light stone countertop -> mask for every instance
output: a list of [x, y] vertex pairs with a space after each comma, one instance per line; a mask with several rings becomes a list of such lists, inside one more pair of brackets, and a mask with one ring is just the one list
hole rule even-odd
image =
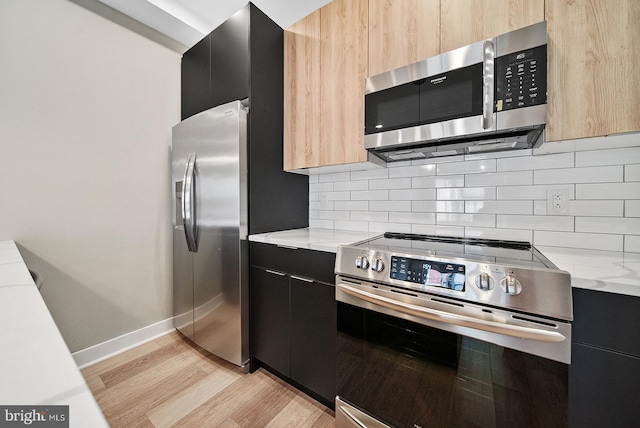
[[[632, 253], [586, 250], [544, 246], [535, 246], [539, 251], [560, 269], [568, 271], [571, 275], [573, 287], [597, 290], [640, 297], [640, 253]], [[380, 234], [375, 233], [309, 228], [250, 235], [249, 241], [267, 243], [284, 246], [317, 250], [331, 252], [336, 252], [339, 245], [352, 244]]]
[[[0, 355], [0, 405], [40, 406], [49, 405], [69, 405], [69, 427], [109, 427], [89, 388], [81, 374], [23, 260], [18, 249], [13, 241], [0, 241], [0, 341], [2, 348]], [[5, 420], [0, 415], [0, 421]]]

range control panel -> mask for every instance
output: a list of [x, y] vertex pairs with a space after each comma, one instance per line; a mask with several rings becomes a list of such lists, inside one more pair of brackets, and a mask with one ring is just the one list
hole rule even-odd
[[464, 291], [465, 287], [465, 265], [426, 260], [407, 258], [408, 257], [391, 256], [390, 278], [434, 287], [438, 287], [458, 291]]
[[514, 53], [496, 58], [495, 66], [496, 80], [496, 111], [504, 111], [547, 103], [547, 44], [538, 47]]

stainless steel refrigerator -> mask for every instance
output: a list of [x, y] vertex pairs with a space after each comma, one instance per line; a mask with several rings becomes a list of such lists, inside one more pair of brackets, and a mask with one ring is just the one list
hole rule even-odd
[[193, 115], [172, 128], [173, 233], [173, 261], [174, 313], [175, 327], [184, 335], [208, 351], [234, 364], [248, 369], [249, 352], [248, 278], [247, 110], [241, 101], [233, 101]]

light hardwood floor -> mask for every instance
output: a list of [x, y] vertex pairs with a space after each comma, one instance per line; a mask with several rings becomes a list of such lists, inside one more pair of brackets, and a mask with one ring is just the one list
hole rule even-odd
[[322, 428], [335, 426], [334, 414], [331, 410], [262, 369], [250, 374], [245, 374], [235, 366], [214, 356], [186, 340], [174, 332], [86, 368], [82, 372], [107, 420], [112, 427], [296, 427]]

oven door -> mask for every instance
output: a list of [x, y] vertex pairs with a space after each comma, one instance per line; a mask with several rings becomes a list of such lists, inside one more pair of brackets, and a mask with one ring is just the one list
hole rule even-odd
[[[377, 284], [360, 284], [338, 277], [336, 293], [338, 312], [336, 427], [355, 426], [434, 427], [474, 426], [481, 427], [567, 427], [568, 379], [568, 364], [527, 352], [518, 343], [539, 343], [543, 348], [551, 342], [564, 349], [566, 340], [570, 343], [570, 324], [553, 321], [523, 324], [518, 318], [529, 318], [517, 314], [506, 322], [515, 326], [559, 334], [566, 339], [554, 342], [559, 337], [517, 338], [507, 333], [498, 334], [458, 325], [421, 317], [418, 309], [427, 297], [414, 298]], [[399, 300], [404, 306], [415, 307], [416, 313], [393, 309], [387, 305], [378, 305], [345, 291], [344, 286], [386, 298], [393, 293], [403, 297]], [[457, 302], [436, 297], [433, 305], [452, 305], [454, 317], [473, 316], [474, 307], [460, 308]], [[497, 323], [504, 313], [488, 308], [487, 317]], [[501, 344], [494, 343], [493, 336], [504, 336]], [[445, 313], [440, 306], [435, 311]]]

